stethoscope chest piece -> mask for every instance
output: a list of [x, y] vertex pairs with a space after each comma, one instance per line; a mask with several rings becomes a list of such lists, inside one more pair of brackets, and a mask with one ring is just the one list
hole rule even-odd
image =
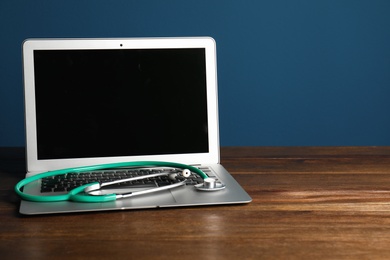
[[216, 179], [212, 178], [206, 178], [203, 183], [195, 185], [195, 187], [197, 190], [204, 191], [216, 191], [220, 190], [225, 189], [226, 185]]

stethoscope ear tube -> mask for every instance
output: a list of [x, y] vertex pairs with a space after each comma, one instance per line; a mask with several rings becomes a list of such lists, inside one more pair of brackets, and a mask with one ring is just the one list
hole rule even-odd
[[45, 196], [33, 195], [22, 192], [23, 187], [28, 184], [43, 178], [64, 174], [68, 171], [58, 170], [57, 171], [41, 173], [24, 179], [20, 181], [16, 184], [14, 189], [15, 191], [22, 199], [30, 201], [41, 202], [51, 202], [64, 201], [69, 200], [69, 193], [67, 194], [55, 195], [49, 196]]

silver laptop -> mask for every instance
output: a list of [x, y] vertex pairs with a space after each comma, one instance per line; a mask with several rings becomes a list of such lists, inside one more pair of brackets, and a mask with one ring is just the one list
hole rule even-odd
[[[209, 192], [198, 191], [190, 185], [115, 201], [102, 203], [62, 202], [34, 202], [22, 200], [20, 210], [21, 214], [41, 214], [168, 207], [232, 204], [247, 203], [251, 201], [250, 197], [221, 165], [219, 141], [216, 51], [215, 41], [208, 37], [196, 37], [192, 38], [130, 38], [98, 39], [27, 39], [23, 45], [27, 172], [26, 177], [39, 173], [64, 168], [120, 162], [143, 161], [165, 161], [182, 163], [207, 168], [210, 173], [227, 185], [224, 190]], [[35, 195], [52, 196], [46, 192], [41, 193], [41, 181], [37, 181], [24, 187], [24, 192]]]

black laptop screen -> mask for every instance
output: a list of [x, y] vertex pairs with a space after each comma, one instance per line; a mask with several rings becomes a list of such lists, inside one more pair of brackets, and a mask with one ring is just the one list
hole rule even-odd
[[205, 50], [201, 48], [191, 49], [94, 50], [35, 50], [34, 55], [38, 159], [82, 158], [143, 155], [200, 153], [208, 152], [208, 139]]

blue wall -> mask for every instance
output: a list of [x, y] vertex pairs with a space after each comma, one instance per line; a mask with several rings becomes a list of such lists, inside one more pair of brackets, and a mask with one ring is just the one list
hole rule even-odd
[[0, 75], [0, 146], [24, 146], [23, 100], [21, 54], [20, 45], [25, 38], [36, 37], [133, 37], [156, 36], [211, 36], [216, 39], [218, 50], [221, 145], [288, 145], [390, 145], [390, 0], [384, 0], [229, 0], [214, 1], [210, 0], [185, 1], [181, 0], [145, 0], [141, 1], [127, 0], [69, 0], [65, 1], [17, 0], [1, 0], [0, 5], [0, 46], [1, 50]]

